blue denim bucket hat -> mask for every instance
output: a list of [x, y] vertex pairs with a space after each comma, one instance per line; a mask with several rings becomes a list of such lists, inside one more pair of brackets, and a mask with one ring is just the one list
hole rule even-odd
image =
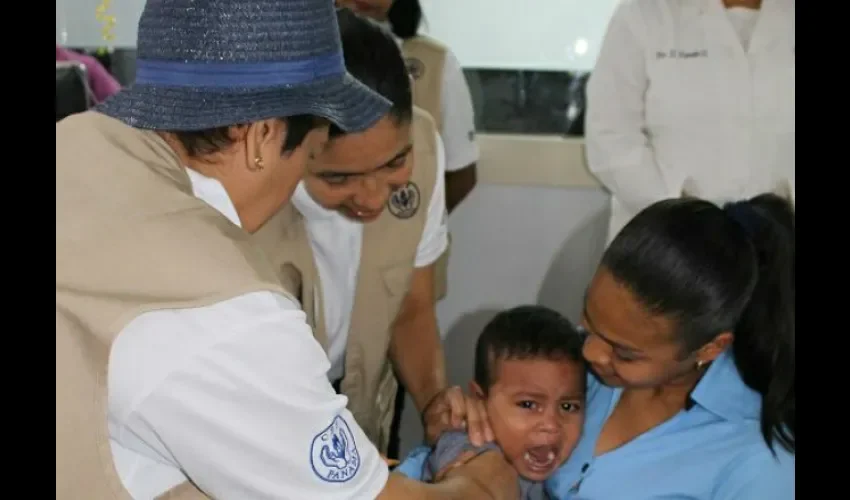
[[369, 128], [389, 111], [390, 103], [346, 72], [333, 0], [148, 0], [139, 21], [135, 82], [99, 105], [97, 110], [137, 128], [154, 130], [187, 131], [254, 122], [270, 118], [307, 114], [325, 118], [345, 131], [354, 132]]

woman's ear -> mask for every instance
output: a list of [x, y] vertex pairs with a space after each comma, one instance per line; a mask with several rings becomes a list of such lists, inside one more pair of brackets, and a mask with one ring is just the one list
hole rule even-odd
[[722, 332], [709, 342], [697, 351], [697, 361], [703, 363], [703, 364], [712, 362], [729, 347], [734, 339], [732, 332]]
[[252, 172], [263, 170], [266, 164], [273, 159], [272, 156], [280, 153], [279, 149], [284, 131], [284, 125], [282, 120], [276, 119], [267, 119], [252, 123], [246, 126], [243, 136], [245, 151], [245, 163]]
[[283, 120], [273, 118], [252, 123], [247, 128], [246, 140], [249, 146], [254, 148], [263, 149], [272, 143], [279, 142], [285, 132], [285, 125]]

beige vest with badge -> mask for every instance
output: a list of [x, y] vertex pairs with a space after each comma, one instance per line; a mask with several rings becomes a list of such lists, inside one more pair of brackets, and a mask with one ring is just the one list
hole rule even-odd
[[[446, 46], [434, 39], [424, 35], [418, 35], [402, 42], [402, 51], [409, 71], [413, 79], [414, 84], [413, 88], [414, 104], [428, 112], [433, 117], [438, 130], [442, 130], [442, 92], [444, 63], [447, 51]], [[447, 289], [447, 269], [450, 250], [449, 247], [434, 264], [435, 270], [434, 282], [435, 286], [435, 299], [439, 300], [445, 297]]]
[[[190, 181], [177, 156], [156, 133], [134, 129], [118, 121], [90, 111], [57, 122], [56, 217], [56, 500], [130, 500], [114, 468], [107, 431], [107, 378], [109, 354], [113, 340], [130, 320], [147, 311], [202, 306], [252, 291], [268, 290], [296, 297], [300, 275], [292, 268], [283, 286], [262, 251], [249, 241], [249, 235], [207, 204], [193, 196]], [[177, 500], [207, 499], [206, 495], [188, 481], [159, 497]], [[308, 243], [291, 235], [290, 244]]]
[[[341, 392], [349, 398], [348, 408], [368, 437], [382, 452], [386, 452], [393, 415], [395, 397], [398, 386], [388, 356], [392, 326], [407, 293], [415, 266], [415, 259], [427, 218], [427, 208], [433, 193], [436, 170], [436, 128], [431, 117], [420, 109], [415, 108], [412, 128], [413, 140], [413, 173], [409, 184], [393, 193], [384, 211], [377, 220], [364, 225], [362, 246], [349, 333], [345, 357], [345, 374], [341, 384]], [[313, 288], [316, 297], [321, 297], [316, 271], [299, 262], [299, 269], [304, 269], [303, 278], [305, 300], [302, 304], [318, 341], [327, 349], [327, 336], [324, 324], [324, 310], [320, 300], [308, 299], [308, 289]], [[271, 252], [276, 238], [268, 224], [254, 236], [262, 241], [263, 246]]]

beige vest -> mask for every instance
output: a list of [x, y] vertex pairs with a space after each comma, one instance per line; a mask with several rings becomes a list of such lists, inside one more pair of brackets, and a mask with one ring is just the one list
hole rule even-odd
[[438, 129], [442, 130], [442, 86], [444, 65], [447, 51], [447, 47], [438, 41], [425, 35], [418, 35], [412, 38], [402, 41], [402, 50], [405, 61], [414, 83], [413, 92], [415, 105], [427, 111], [434, 119]]
[[[384, 453], [387, 448], [397, 386], [388, 356], [392, 325], [408, 292], [418, 247], [427, 218], [427, 208], [433, 193], [436, 170], [436, 128], [431, 117], [421, 109], [415, 109], [412, 129], [414, 149], [414, 169], [409, 185], [394, 192], [380, 218], [363, 227], [363, 240], [345, 361], [345, 375], [340, 389], [349, 399], [348, 408], [371, 441]], [[318, 276], [312, 262], [312, 254], [302, 249], [289, 255], [294, 255], [303, 280], [303, 306], [318, 341], [327, 349], [327, 338]], [[280, 253], [274, 246], [285, 237], [278, 229], [280, 217], [276, 217], [254, 235], [279, 269]]]
[[[206, 305], [251, 291], [266, 290], [295, 295], [298, 289], [298, 272], [289, 272], [284, 287], [260, 249], [249, 241], [249, 235], [201, 200], [193, 197], [189, 178], [172, 149], [155, 133], [133, 129], [118, 121], [91, 111], [57, 122], [56, 203], [56, 498], [63, 500], [95, 500], [130, 499], [114, 469], [107, 430], [107, 365], [112, 342], [128, 322], [145, 311]], [[188, 481], [160, 497], [184, 500], [208, 498]]]
[[[447, 51], [446, 46], [434, 39], [424, 35], [418, 35], [402, 42], [402, 51], [409, 71], [414, 81], [413, 93], [415, 105], [427, 111], [434, 119], [438, 130], [442, 130], [442, 86], [444, 65]], [[447, 272], [449, 253], [449, 247], [435, 263], [435, 299], [439, 300], [445, 297], [447, 289]]]

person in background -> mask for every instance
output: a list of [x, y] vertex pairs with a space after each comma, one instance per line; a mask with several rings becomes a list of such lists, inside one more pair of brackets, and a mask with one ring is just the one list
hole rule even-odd
[[[703, 498], [714, 500], [795, 499], [796, 388], [795, 384], [795, 216], [791, 203], [771, 193], [719, 206], [707, 201], [689, 198], [673, 198], [656, 202], [637, 214], [609, 244], [587, 292], [581, 325], [587, 334], [582, 353], [589, 366], [583, 434], [567, 462], [546, 481], [547, 493], [558, 500], [624, 498], [654, 499]], [[486, 407], [471, 404], [466, 410], [470, 440], [492, 440], [494, 425]], [[426, 457], [417, 450], [396, 469], [407, 474], [423, 466]]]
[[[537, 305], [516, 307], [497, 314], [485, 327], [477, 341], [475, 355], [475, 380], [471, 385], [476, 398], [483, 401], [492, 425], [495, 441], [482, 447], [473, 447], [465, 431], [449, 431], [443, 434], [433, 449], [426, 448], [427, 459], [424, 468], [403, 463], [397, 471], [426, 482], [438, 477], [463, 454], [471, 456], [484, 450], [499, 447], [520, 475], [521, 500], [547, 499], [543, 483], [571, 454], [581, 434], [584, 420], [585, 387], [587, 372], [581, 353], [584, 338], [568, 320], [553, 310]], [[411, 455], [415, 456], [421, 451], [415, 450]]]
[[775, 194], [766, 194], [720, 207], [703, 199], [675, 198], [654, 203], [637, 214], [617, 235], [606, 251], [586, 294], [582, 325], [588, 335], [583, 351], [593, 373], [589, 376], [585, 431], [571, 458], [547, 483], [549, 490], [557, 499], [588, 498], [710, 498], [714, 500], [793, 500], [795, 493], [795, 215], [789, 202]]
[[446, 164], [446, 205], [450, 214], [472, 190], [476, 182], [476, 164], [479, 158], [479, 149], [475, 137], [475, 125], [473, 107], [469, 89], [459, 62], [453, 52], [449, 48], [433, 38], [419, 33], [423, 15], [420, 0], [337, 0], [337, 4], [351, 9], [359, 14], [369, 17], [391, 31], [401, 45], [410, 73], [414, 80], [414, 104], [424, 109], [435, 119], [445, 146]]
[[[476, 183], [476, 165], [480, 154], [475, 135], [474, 111], [469, 88], [458, 60], [449, 48], [435, 39], [419, 33], [422, 17], [422, 8], [419, 0], [336, 0], [337, 5], [346, 7], [377, 22], [393, 34], [401, 47], [414, 83], [414, 104], [428, 112], [436, 122], [442, 139], [446, 159], [445, 186], [445, 204], [449, 214], [469, 195]], [[447, 272], [450, 251], [448, 247], [435, 265], [434, 293], [437, 301], [443, 299], [447, 292]], [[392, 457], [398, 457], [400, 419], [403, 411], [405, 396], [404, 388], [400, 388], [395, 403], [395, 419], [389, 452]]]
[[444, 181], [445, 159], [439, 134], [431, 117], [413, 105], [411, 83], [399, 48], [389, 33], [348, 9], [338, 9], [337, 14], [346, 68], [354, 77], [393, 103], [387, 114], [366, 130], [349, 133], [332, 125], [326, 147], [308, 166], [306, 174], [293, 195], [293, 203], [305, 219], [321, 285], [321, 309], [313, 331], [325, 347], [332, 366], [327, 377], [349, 399], [348, 406], [378, 450], [387, 453], [396, 389], [396, 374], [410, 393], [432, 436], [443, 431], [442, 413], [463, 402], [460, 389], [452, 390], [447, 386], [444, 356], [437, 323], [433, 293], [434, 263], [447, 247]]
[[367, 130], [385, 117], [391, 104], [346, 72], [332, 0], [160, 0], [146, 3], [139, 22], [136, 81], [93, 110], [69, 116], [56, 125], [56, 500], [110, 500], [118, 498], [191, 500], [366, 499], [516, 499], [517, 475], [498, 452], [490, 451], [453, 471], [439, 484], [425, 485], [390, 472], [378, 452], [327, 379], [328, 359], [312, 332], [299, 302], [314, 291], [302, 289], [296, 252], [310, 246], [303, 232], [280, 242], [293, 257], [291, 273], [278, 273], [264, 250], [251, 239], [278, 212], [296, 213], [289, 201], [309, 161], [324, 150], [330, 125], [351, 133]]
[[587, 88], [586, 146], [589, 168], [612, 194], [609, 242], [632, 216], [655, 201], [687, 194], [717, 202], [748, 197], [763, 192], [775, 192], [795, 203], [795, 0], [696, 0], [661, 2], [654, 0], [625, 0], [618, 6], [611, 19]]
[[68, 49], [56, 45], [56, 61], [74, 61], [79, 62], [85, 66], [88, 79], [88, 86], [93, 95], [94, 104], [98, 104], [119, 91], [121, 87], [120, 83], [107, 71], [99, 61], [93, 57], [88, 55], [78, 53]]

